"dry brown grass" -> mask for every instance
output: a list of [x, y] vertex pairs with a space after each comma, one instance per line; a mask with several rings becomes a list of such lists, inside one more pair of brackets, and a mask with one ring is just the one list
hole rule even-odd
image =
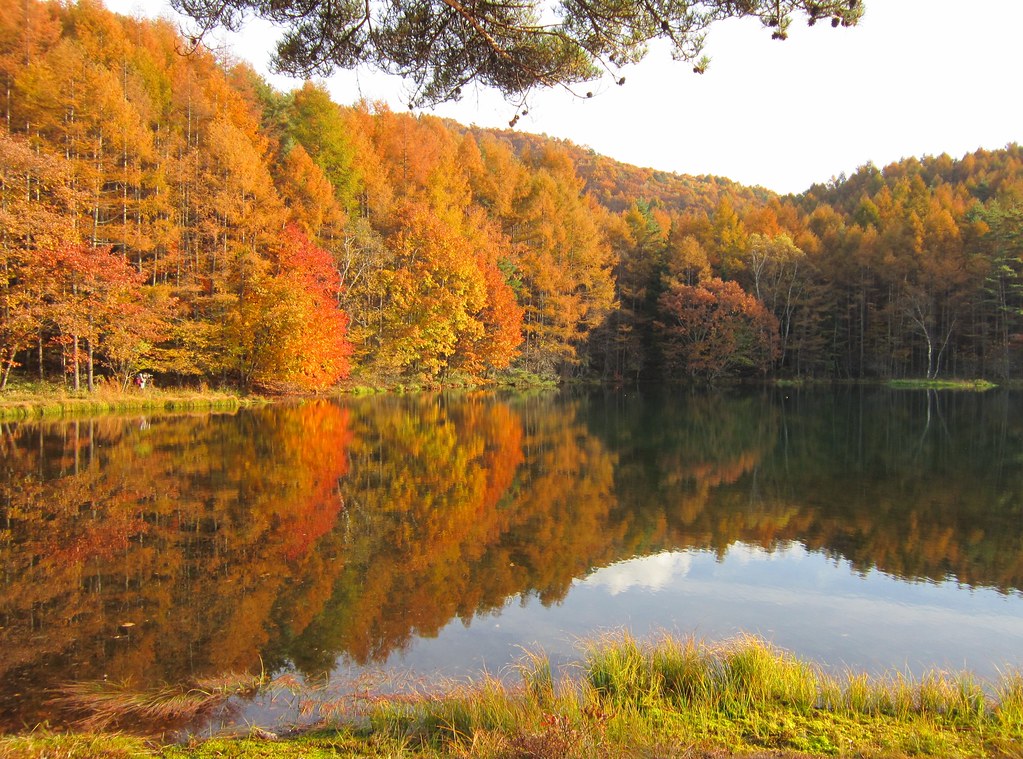
[[178, 684], [140, 690], [133, 688], [130, 683], [116, 683], [105, 681], [94, 681], [70, 683], [61, 687], [51, 700], [55, 708], [70, 716], [74, 724], [84, 731], [93, 732], [121, 729], [135, 730], [151, 734], [161, 730], [193, 722], [211, 715], [219, 709], [224, 708], [232, 697], [255, 694], [265, 683], [263, 676], [233, 674], [186, 684]]

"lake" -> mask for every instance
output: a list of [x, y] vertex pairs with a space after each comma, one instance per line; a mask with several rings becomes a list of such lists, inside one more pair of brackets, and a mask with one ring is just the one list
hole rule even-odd
[[[341, 692], [352, 679], [371, 675], [390, 685], [416, 678], [504, 675], [524, 650], [542, 649], [561, 665], [579, 657], [581, 639], [624, 629], [642, 638], [666, 632], [717, 642], [750, 632], [829, 669], [922, 674], [932, 669], [969, 669], [987, 679], [1023, 660], [1023, 394], [999, 390], [980, 394], [851, 387], [839, 389], [654, 390], [394, 395], [273, 405], [225, 414], [118, 416], [47, 423], [5, 423], [0, 430], [0, 728], [8, 731], [76, 717], [53, 702], [71, 683], [127, 683], [140, 690], [239, 673], [262, 673]], [[277, 693], [242, 702], [216, 723], [277, 722], [308, 718], [308, 707]]]

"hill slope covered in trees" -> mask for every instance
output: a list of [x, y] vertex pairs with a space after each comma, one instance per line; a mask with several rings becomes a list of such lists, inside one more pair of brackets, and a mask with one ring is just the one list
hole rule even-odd
[[65, 4], [30, 1], [0, 5], [0, 386], [16, 373], [93, 386], [100, 377], [126, 384], [141, 369], [181, 381], [213, 381], [249, 387], [305, 389], [328, 387], [355, 373], [389, 380], [426, 382], [489, 377], [512, 367], [553, 376], [592, 376], [611, 381], [669, 376], [709, 380], [730, 376], [892, 377], [947, 374], [1018, 377], [1022, 358], [1023, 151], [1018, 147], [864, 167], [853, 175], [788, 198], [714, 177], [687, 177], [622, 165], [570, 143], [518, 133], [467, 128], [426, 115], [397, 114], [368, 103], [340, 106], [312, 82], [290, 93], [276, 92], [246, 66], [223, 64], [207, 53], [181, 55], [182, 43], [171, 24], [118, 17], [93, 0]]

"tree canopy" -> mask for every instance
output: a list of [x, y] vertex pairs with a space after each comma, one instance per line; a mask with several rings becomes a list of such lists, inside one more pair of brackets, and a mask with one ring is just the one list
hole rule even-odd
[[354, 68], [362, 63], [404, 78], [414, 84], [410, 106], [431, 105], [460, 98], [464, 86], [475, 83], [495, 88], [511, 100], [521, 102], [534, 87], [573, 86], [607, 77], [622, 85], [621, 67], [640, 60], [654, 40], [667, 40], [676, 60], [695, 61], [694, 71], [702, 74], [708, 59], [701, 58], [706, 30], [714, 23], [729, 18], [757, 17], [776, 39], [785, 39], [794, 17], [805, 17], [810, 25], [826, 19], [834, 26], [855, 24], [863, 13], [861, 0], [561, 0], [552, 6], [535, 0], [339, 0], [172, 0], [173, 5], [196, 22], [195, 43], [215, 27], [237, 28], [248, 15], [266, 19], [284, 29], [273, 63], [283, 72], [302, 77], [328, 74], [336, 68]]

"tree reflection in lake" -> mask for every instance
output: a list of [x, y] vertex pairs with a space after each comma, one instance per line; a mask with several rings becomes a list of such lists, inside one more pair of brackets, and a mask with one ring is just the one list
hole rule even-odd
[[0, 499], [3, 524], [0, 649], [0, 717], [8, 728], [48, 717], [44, 691], [63, 681], [101, 679], [149, 684], [177, 681], [196, 674], [244, 671], [258, 666], [259, 654], [283, 634], [274, 619], [289, 618], [289, 629], [303, 629], [331, 594], [337, 569], [336, 529], [344, 511], [337, 485], [348, 469], [348, 411], [335, 405], [319, 402], [300, 409], [267, 408], [236, 416], [165, 417], [145, 421], [118, 418], [45, 425], [5, 425]]
[[875, 568], [904, 579], [957, 580], [968, 585], [993, 587], [1005, 592], [1023, 589], [1023, 421], [1018, 394], [1003, 392], [985, 394], [902, 392], [854, 388], [841, 391], [770, 391], [761, 396], [687, 395], [615, 406], [614, 414], [603, 413], [590, 427], [619, 455], [615, 491], [627, 516], [646, 519], [643, 540], [660, 548], [694, 547], [721, 550], [737, 541], [769, 548], [792, 541], [850, 561], [860, 572]]
[[[712, 551], [720, 560], [735, 543], [770, 551], [794, 545], [910, 580], [946, 580], [1015, 594], [1023, 585], [1022, 423], [1014, 393], [946, 395], [852, 389], [836, 392], [675, 393], [503, 396], [493, 394], [393, 396], [272, 407], [223, 415], [5, 425], [0, 443], [0, 647], [0, 720], [7, 730], [52, 717], [42, 690], [70, 680], [129, 679], [140, 686], [216, 674], [293, 667], [313, 679], [335, 668], [337, 660], [381, 662], [417, 640], [439, 635], [450, 621], [502, 610], [511, 598], [536, 598], [538, 608], [564, 601], [578, 579], [623, 559], [669, 551], [660, 570], [673, 578], [688, 561], [680, 550]], [[614, 603], [603, 610], [602, 626], [619, 625]]]

